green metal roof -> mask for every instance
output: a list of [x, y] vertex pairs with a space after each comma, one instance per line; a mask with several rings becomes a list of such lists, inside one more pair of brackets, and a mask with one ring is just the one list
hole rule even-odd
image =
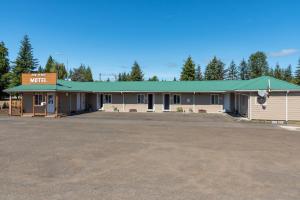
[[300, 86], [293, 84], [267, 76], [263, 76], [261, 77], [249, 80], [226, 80], [204, 81], [163, 81], [159, 82], [145, 81], [112, 82], [76, 82], [72, 81], [58, 80], [57, 85], [22, 85], [5, 90], [5, 92], [18, 92], [41, 91], [47, 91], [86, 92], [215, 92], [238, 91], [250, 91], [265, 90], [269, 89], [269, 84], [271, 90], [276, 91], [300, 91]]

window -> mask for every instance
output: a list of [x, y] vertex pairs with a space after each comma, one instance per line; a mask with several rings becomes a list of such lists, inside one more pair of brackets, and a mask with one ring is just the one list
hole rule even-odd
[[43, 101], [44, 103], [45, 99], [43, 95], [41, 94], [35, 94], [34, 100], [34, 104], [37, 105], [41, 105], [42, 103]]
[[181, 96], [176, 94], [176, 95], [173, 96], [173, 103], [176, 104], [181, 104]]
[[219, 95], [216, 94], [212, 94], [211, 97], [211, 104], [215, 105], [219, 104]]
[[104, 99], [104, 103], [109, 104], [113, 103], [112, 102], [112, 95], [110, 94], [105, 94]]
[[145, 95], [143, 94], [137, 94], [137, 103], [140, 104], [144, 104], [145, 102]]

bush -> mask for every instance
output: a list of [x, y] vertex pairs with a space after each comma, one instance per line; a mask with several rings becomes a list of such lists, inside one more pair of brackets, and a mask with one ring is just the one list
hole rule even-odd
[[116, 107], [114, 107], [113, 110], [115, 112], [119, 112], [118, 108]]
[[181, 107], [177, 107], [177, 112], [183, 112], [183, 108]]
[[2, 106], [3, 109], [8, 109], [9, 107], [9, 103], [5, 102], [4, 102]]

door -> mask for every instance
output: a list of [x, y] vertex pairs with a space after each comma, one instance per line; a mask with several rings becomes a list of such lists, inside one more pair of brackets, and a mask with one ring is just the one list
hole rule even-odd
[[170, 109], [170, 95], [168, 94], [164, 94], [164, 111], [169, 111]]
[[153, 94], [148, 94], [148, 110], [153, 110]]
[[47, 97], [48, 101], [47, 99], [48, 103], [47, 101], [47, 112], [50, 113], [54, 113], [55, 111], [55, 105], [54, 107], [55, 103], [55, 99], [54, 94], [48, 94]]
[[98, 98], [99, 102], [99, 109], [103, 109], [103, 94], [99, 94], [99, 100]]
[[224, 97], [224, 108], [225, 112], [230, 112], [231, 111], [230, 102], [230, 94], [225, 94]]

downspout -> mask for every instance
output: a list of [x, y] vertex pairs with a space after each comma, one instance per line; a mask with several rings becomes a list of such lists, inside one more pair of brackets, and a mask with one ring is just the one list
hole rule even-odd
[[289, 91], [287, 89], [286, 94], [286, 115], [285, 120], [287, 124], [288, 121], [288, 95]]

